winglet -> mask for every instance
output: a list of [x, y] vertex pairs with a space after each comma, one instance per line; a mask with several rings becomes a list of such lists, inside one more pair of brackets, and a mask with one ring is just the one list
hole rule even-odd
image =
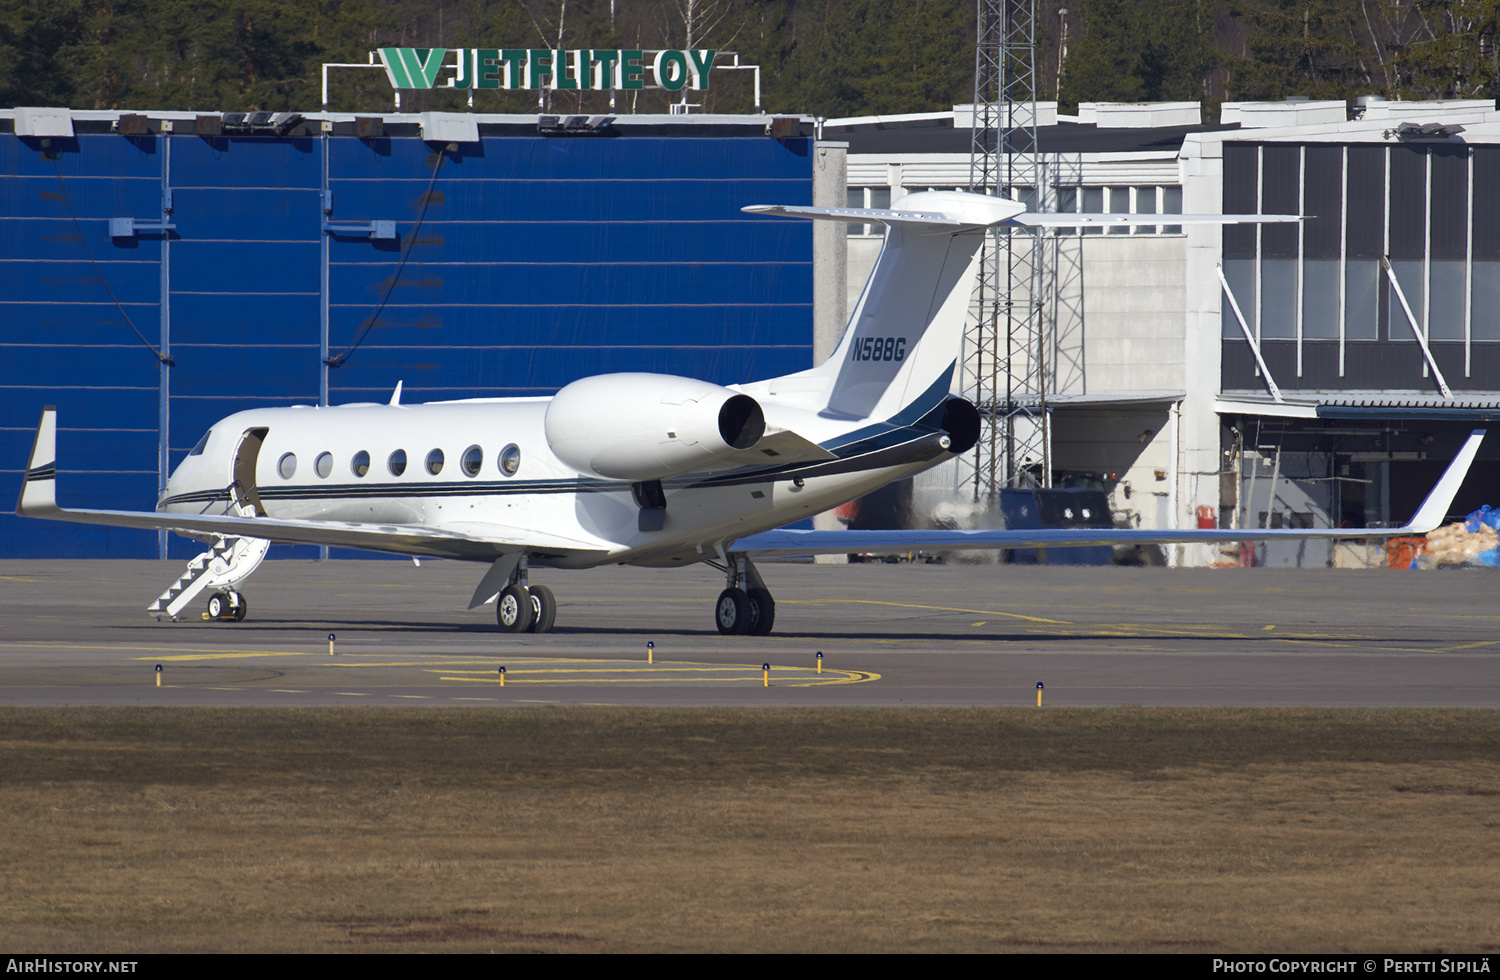
[[1425, 534], [1437, 528], [1444, 520], [1460, 486], [1463, 482], [1483, 440], [1487, 430], [1473, 430], [1471, 434], [1452, 462], [1407, 525], [1400, 529], [1402, 533]]
[[45, 406], [43, 411], [27, 466], [20, 495], [17, 502], [16, 513], [23, 516], [42, 516], [58, 511], [55, 489], [56, 477], [56, 406]]

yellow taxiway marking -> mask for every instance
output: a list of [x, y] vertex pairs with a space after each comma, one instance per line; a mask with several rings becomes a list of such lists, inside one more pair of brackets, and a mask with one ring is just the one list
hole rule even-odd
[[562, 662], [570, 664], [645, 664], [644, 660], [636, 661], [612, 659], [581, 659], [552, 657], [548, 658], [511, 658], [495, 655], [474, 655], [451, 660], [433, 659], [418, 661], [387, 661], [329, 662], [326, 666], [343, 667], [419, 667], [428, 668], [446, 666], [492, 665], [492, 669], [502, 665], [508, 668], [520, 664], [550, 664]]
[[333, 692], [339, 696], [369, 696], [369, 692]]
[[274, 689], [269, 689], [267, 693], [310, 693], [306, 690], [275, 689]]
[[1000, 616], [1036, 623], [1059, 625], [1074, 625], [1069, 621], [1052, 619], [1002, 611], [975, 609], [959, 607], [946, 607], [923, 604], [861, 599], [787, 599], [782, 601], [794, 604], [867, 604], [947, 612], [956, 612], [974, 614]]
[[285, 652], [275, 651], [257, 651], [253, 652], [227, 653], [201, 653], [162, 655], [132, 658], [138, 661], [151, 661], [180, 662], [206, 660], [249, 659], [272, 656], [278, 657], [289, 656], [305, 656], [314, 655], [314, 651]]
[[[764, 681], [764, 670], [753, 665], [657, 666], [614, 661], [610, 667], [576, 668], [507, 669], [506, 683], [546, 684], [619, 683], [678, 683], [705, 680], [728, 683]], [[814, 667], [773, 666], [771, 673], [773, 682], [779, 680], [782, 686], [831, 686], [879, 680], [881, 675], [871, 672], [825, 667], [822, 675], [818, 675]], [[441, 681], [500, 684], [500, 679], [494, 671], [444, 671], [429, 668], [429, 672], [439, 673]], [[588, 675], [584, 676], [553, 676], [549, 675]], [[667, 674], [692, 676], [662, 676]], [[619, 676], [631, 673], [638, 676]]]
[[0, 581], [30, 583], [34, 583], [40, 581], [38, 579], [20, 576], [0, 576]]
[[195, 648], [110, 644], [80, 644], [46, 641], [27, 642], [0, 642], [0, 648], [35, 648], [75, 650], [141, 651], [156, 652], [155, 656], [133, 658], [139, 660], [230, 659], [272, 656], [303, 656], [318, 652], [314, 650], [291, 651], [285, 650], [258, 650], [229, 653], [219, 652], [221, 648]]
[[1441, 648], [1441, 652], [1449, 652], [1488, 646], [1500, 643], [1500, 640], [1490, 640], [1488, 641], [1480, 641], [1448, 647]]
[[430, 699], [430, 696], [414, 695], [391, 695], [392, 697], [412, 699]]

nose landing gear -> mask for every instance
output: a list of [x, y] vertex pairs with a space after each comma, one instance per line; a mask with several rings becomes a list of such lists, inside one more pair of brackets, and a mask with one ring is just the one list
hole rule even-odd
[[209, 599], [207, 605], [207, 619], [228, 622], [239, 622], [244, 620], [248, 610], [248, 603], [243, 594], [233, 590], [223, 590], [213, 594]]

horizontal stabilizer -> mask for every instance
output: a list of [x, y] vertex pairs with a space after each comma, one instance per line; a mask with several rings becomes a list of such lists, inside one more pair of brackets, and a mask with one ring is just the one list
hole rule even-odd
[[891, 224], [904, 223], [962, 227], [964, 222], [944, 214], [932, 212], [899, 212], [886, 209], [851, 208], [832, 208], [805, 206], [757, 205], [742, 208], [743, 212], [852, 223], [863, 223], [874, 222]]
[[755, 205], [742, 208], [743, 212], [846, 222], [876, 222], [888, 225], [913, 225], [953, 229], [990, 227], [1001, 224], [1023, 212], [1023, 205], [1009, 199], [954, 191], [933, 191], [909, 195], [908, 199], [920, 209], [896, 207], [888, 209], [841, 208], [783, 205]]
[[1259, 223], [1289, 223], [1303, 220], [1301, 216], [1280, 214], [1146, 214], [1124, 213], [1038, 213], [1029, 212], [1016, 215], [1006, 223], [1028, 227], [1051, 227], [1060, 228], [1146, 225], [1154, 226], [1165, 225], [1205, 224], [1210, 225]]

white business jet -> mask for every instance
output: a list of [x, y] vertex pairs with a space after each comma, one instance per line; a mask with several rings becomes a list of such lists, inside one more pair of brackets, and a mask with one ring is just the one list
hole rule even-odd
[[[991, 228], [1161, 223], [1157, 215], [1032, 214], [1012, 200], [957, 192], [910, 194], [891, 210], [756, 206], [746, 212], [881, 224], [890, 228], [877, 264], [834, 355], [816, 368], [768, 381], [725, 387], [687, 378], [648, 374], [606, 374], [574, 381], [550, 398], [482, 399], [403, 405], [399, 385], [389, 403], [261, 409], [237, 413], [215, 424], [173, 472], [153, 512], [62, 509], [56, 501], [55, 408], [44, 410], [16, 511], [23, 516], [174, 531], [210, 544], [148, 611], [172, 620], [205, 589], [211, 619], [243, 620], [248, 603], [235, 587], [255, 570], [272, 540], [486, 563], [469, 608], [496, 599], [500, 630], [544, 632], [553, 627], [557, 604], [549, 588], [528, 581], [532, 566], [576, 568], [615, 563], [663, 566], [709, 563], [727, 576], [713, 614], [722, 633], [764, 635], [772, 630], [776, 606], [751, 556], [930, 550], [1389, 536], [1424, 533], [1442, 522], [1483, 436], [1476, 431], [1409, 524], [1397, 529], [1261, 530], [1150, 530], [774, 531], [950, 459], [974, 446], [982, 424], [975, 406], [950, 394], [980, 246]], [[1298, 220], [1291, 216], [1181, 215], [1174, 224]]]

